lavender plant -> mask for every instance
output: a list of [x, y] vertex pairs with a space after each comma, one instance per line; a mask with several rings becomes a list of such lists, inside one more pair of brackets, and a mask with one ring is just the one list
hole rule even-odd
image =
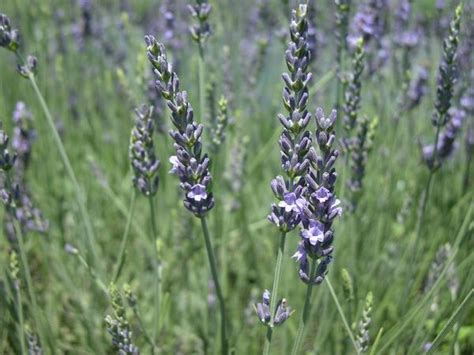
[[336, 20], [336, 31], [335, 33], [337, 42], [336, 49], [336, 73], [338, 78], [336, 85], [336, 98], [334, 107], [335, 106], [337, 110], [339, 107], [340, 93], [342, 80], [341, 75], [341, 70], [344, 50], [347, 50], [347, 40], [349, 25], [349, 16], [351, 5], [351, 0], [335, 0], [334, 2], [336, 6], [335, 18]]
[[371, 321], [371, 316], [373, 304], [373, 296], [371, 292], [369, 292], [366, 297], [365, 305], [363, 311], [361, 319], [358, 324], [358, 332], [356, 340], [357, 341], [358, 349], [359, 353], [365, 353], [368, 351], [370, 340], [369, 328]]
[[340, 201], [336, 198], [335, 189], [337, 174], [334, 165], [339, 154], [334, 147], [335, 137], [334, 129], [337, 115], [335, 109], [326, 117], [322, 109], [318, 108], [315, 115], [317, 128], [316, 133], [316, 142], [319, 149], [319, 154], [314, 151], [310, 154], [311, 167], [305, 177], [306, 187], [305, 196], [308, 203], [303, 209], [302, 220], [303, 227], [300, 233], [301, 239], [296, 252], [293, 257], [299, 262], [299, 277], [307, 286], [305, 302], [296, 339], [293, 346], [292, 354], [298, 354], [300, 349], [311, 308], [311, 298], [314, 285], [318, 285], [324, 281], [328, 266], [332, 259], [334, 233], [332, 225], [334, 221], [342, 212]]
[[430, 169], [433, 169], [435, 164], [434, 155], [435, 149], [437, 153], [437, 164], [442, 164], [443, 161], [450, 157], [454, 150], [457, 148], [458, 144], [455, 140], [462, 126], [463, 120], [466, 115], [465, 111], [454, 107], [451, 107], [448, 112], [448, 122], [445, 127], [444, 131], [440, 133], [436, 149], [432, 144], [424, 146], [422, 149], [422, 159]]
[[129, 153], [131, 164], [134, 172], [133, 183], [136, 188], [145, 196], [150, 197], [156, 194], [159, 182], [159, 178], [157, 174], [160, 163], [155, 154], [153, 138], [154, 128], [154, 123], [152, 119], [153, 115], [153, 107], [142, 106], [141, 108], [136, 110], [137, 119], [131, 134]]
[[267, 323], [267, 336], [263, 353], [268, 354], [271, 342], [277, 309], [277, 296], [280, 279], [281, 265], [285, 247], [287, 233], [297, 227], [301, 220], [301, 212], [305, 202], [302, 196], [304, 184], [304, 178], [309, 168], [308, 154], [311, 146], [311, 140], [310, 133], [306, 129], [311, 117], [311, 115], [306, 108], [309, 96], [308, 84], [311, 79], [311, 73], [307, 72], [310, 54], [308, 48], [307, 37], [308, 23], [306, 18], [307, 10], [307, 5], [300, 5], [297, 10], [293, 10], [290, 25], [290, 40], [285, 55], [286, 64], [289, 72], [282, 75], [285, 85], [283, 92], [283, 103], [288, 112], [287, 116], [279, 113], [278, 118], [284, 128], [279, 141], [282, 167], [288, 177], [277, 176], [271, 183], [272, 189], [279, 203], [272, 205], [272, 212], [268, 217], [269, 221], [277, 226], [281, 233], [270, 303], [270, 319]]
[[361, 89], [362, 85], [361, 80], [361, 75], [364, 69], [364, 58], [365, 54], [364, 47], [364, 40], [360, 37], [356, 42], [356, 47], [353, 53], [352, 64], [352, 70], [344, 84], [344, 103], [343, 108], [344, 116], [343, 121], [347, 134], [349, 135], [356, 125], [357, 121], [358, 113], [360, 109], [361, 95]]
[[126, 313], [125, 306], [123, 302], [122, 296], [115, 285], [111, 284], [109, 288], [109, 293], [113, 311], [113, 315], [107, 315], [105, 318], [105, 322], [108, 332], [112, 338], [112, 344], [117, 353], [121, 355], [134, 355], [140, 353], [139, 349], [133, 344], [132, 333]]
[[215, 128], [212, 133], [212, 139], [214, 150], [217, 151], [221, 145], [225, 142], [226, 134], [226, 129], [229, 122], [228, 111], [228, 103], [226, 97], [222, 96], [218, 103], [218, 113], [216, 119], [216, 124]]
[[210, 160], [206, 154], [202, 155], [202, 146], [201, 139], [204, 127], [194, 120], [194, 115], [192, 106], [188, 100], [186, 91], [180, 91], [179, 79], [166, 55], [164, 45], [157, 42], [153, 36], [146, 36], [147, 54], [149, 60], [155, 69], [157, 89], [168, 103], [171, 113], [171, 120], [176, 129], [170, 131], [170, 135], [175, 141], [174, 146], [177, 154], [169, 159], [172, 164], [171, 173], [177, 175], [180, 181], [180, 186], [184, 193], [184, 206], [191, 212], [200, 219], [203, 231], [210, 266], [220, 306], [221, 320], [221, 330], [222, 352], [227, 353], [228, 346], [226, 332], [226, 320], [224, 298], [219, 282], [214, 255], [205, 216], [214, 207], [214, 198], [211, 191], [212, 178], [209, 170]]
[[[454, 18], [450, 26], [449, 33], [444, 42], [443, 51], [443, 59], [439, 67], [439, 72], [435, 103], [435, 109], [431, 120], [436, 127], [436, 132], [434, 141], [431, 162], [432, 160], [431, 168], [429, 164], [429, 177], [422, 195], [417, 221], [415, 228], [415, 238], [411, 261], [416, 260], [416, 256], [421, 230], [424, 220], [429, 195], [434, 174], [439, 166], [439, 154], [438, 147], [441, 129], [447, 122], [448, 117], [447, 113], [451, 106], [451, 102], [455, 80], [456, 64], [456, 51], [459, 40], [459, 34], [462, 11], [462, 4], [456, 7]], [[413, 269], [413, 265], [409, 270], [411, 276]], [[407, 292], [409, 287], [407, 284]]]
[[195, 0], [195, 5], [187, 5], [191, 14], [196, 20], [196, 24], [190, 27], [191, 38], [198, 44], [199, 52], [199, 86], [200, 108], [200, 116], [204, 119], [206, 115], [205, 110], [205, 71], [206, 73], [205, 64], [205, 54], [204, 47], [211, 33], [211, 27], [208, 19], [212, 9], [212, 6], [205, 0]]
[[[158, 237], [158, 231], [156, 223], [156, 218], [154, 200], [154, 196], [158, 190], [159, 178], [157, 174], [160, 163], [155, 154], [153, 135], [155, 130], [153, 120], [153, 107], [144, 106], [136, 110], [137, 119], [131, 133], [129, 153], [131, 163], [134, 173], [133, 184], [142, 194], [148, 198], [150, 209], [150, 215], [152, 230], [152, 234], [150, 240], [152, 246], [157, 249], [156, 245], [162, 241]], [[154, 297], [155, 301], [154, 318], [154, 323], [152, 339], [154, 344], [157, 331], [161, 296], [161, 286], [162, 272], [161, 257], [156, 249], [157, 256], [153, 255], [153, 266], [155, 270], [155, 288]], [[121, 265], [128, 239], [128, 233], [126, 233], [123, 240], [118, 265]], [[152, 346], [152, 353], [154, 351]]]

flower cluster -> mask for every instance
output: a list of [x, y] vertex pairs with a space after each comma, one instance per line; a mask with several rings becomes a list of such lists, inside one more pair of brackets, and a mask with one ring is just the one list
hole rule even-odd
[[422, 147], [422, 156], [424, 161], [430, 169], [437, 167], [436, 165], [450, 157], [452, 153], [457, 147], [455, 139], [462, 126], [465, 115], [465, 111], [452, 107], [448, 113], [448, 122], [444, 130], [440, 135], [437, 143], [436, 154], [436, 162], [435, 159], [435, 148], [433, 144]]
[[356, 342], [358, 349], [359, 353], [363, 353], [367, 352], [369, 346], [370, 340], [369, 328], [371, 321], [371, 316], [373, 304], [373, 296], [371, 292], [369, 292], [366, 297], [366, 300], [364, 308], [361, 319], [358, 324], [358, 333], [356, 337]]
[[[322, 282], [326, 273], [333, 249], [332, 244], [334, 237], [332, 226], [334, 219], [342, 213], [342, 209], [334, 191], [337, 175], [335, 169], [335, 163], [339, 153], [334, 147], [335, 138], [334, 129], [337, 114], [335, 110], [326, 118], [322, 109], [318, 108], [315, 115], [317, 127], [316, 134], [316, 141], [319, 148], [319, 154], [311, 150], [311, 169], [305, 178], [306, 184], [304, 195], [308, 203], [304, 206], [302, 220], [303, 227], [300, 233], [301, 240], [297, 250], [293, 257], [300, 263], [299, 275], [304, 282], [318, 284]], [[308, 259], [313, 259], [313, 266], [310, 273]]]
[[226, 135], [225, 131], [227, 126], [229, 122], [228, 109], [228, 103], [226, 97], [222, 96], [218, 103], [218, 113], [216, 119], [216, 126], [212, 133], [212, 140], [215, 150], [225, 141]]
[[0, 13], [0, 47], [3, 47], [11, 51], [16, 52], [20, 44], [19, 39], [19, 31], [16, 29], [12, 29], [11, 27], [9, 18], [4, 14]]
[[457, 74], [456, 61], [456, 51], [458, 46], [459, 40], [460, 23], [462, 12], [462, 6], [460, 5], [456, 8], [454, 18], [451, 23], [448, 36], [445, 39], [443, 43], [443, 59], [439, 69], [439, 73], [437, 81], [437, 85], [435, 105], [435, 110], [433, 114], [432, 121], [435, 126], [443, 126], [447, 123], [447, 118], [446, 116], [451, 105], [451, 101], [453, 94], [453, 89]]
[[[255, 308], [257, 315], [262, 323], [269, 324], [271, 320], [271, 316], [270, 303], [271, 293], [267, 290], [265, 290], [262, 297], [262, 302], [255, 305]], [[273, 324], [274, 326], [278, 326], [284, 323], [291, 315], [293, 313], [290, 307], [288, 307], [287, 300], [284, 298], [278, 302], [275, 312]]]
[[283, 92], [283, 103], [289, 114], [285, 115], [279, 113], [278, 117], [284, 129], [280, 137], [281, 159], [282, 168], [286, 172], [287, 180], [280, 176], [273, 180], [271, 184], [273, 191], [280, 203], [272, 205], [272, 212], [267, 218], [283, 232], [287, 232], [295, 228], [300, 222], [301, 207], [304, 202], [301, 195], [304, 184], [304, 178], [309, 168], [308, 154], [311, 146], [311, 139], [310, 134], [306, 129], [311, 117], [306, 107], [309, 96], [308, 89], [308, 84], [311, 79], [311, 73], [307, 72], [310, 55], [308, 48], [307, 37], [308, 23], [306, 19], [307, 5], [300, 5], [298, 11], [293, 10], [290, 26], [290, 40], [285, 57], [289, 72], [282, 75], [285, 85]]
[[211, 5], [205, 0], [195, 0], [196, 4], [192, 5], [188, 5], [189, 10], [192, 16], [197, 19], [197, 24], [190, 27], [190, 32], [193, 39], [195, 41], [201, 45], [206, 41], [211, 34], [211, 28], [208, 19], [210, 13], [212, 9]]
[[[23, 232], [27, 232], [34, 231], [43, 233], [47, 230], [49, 225], [48, 221], [44, 219], [40, 210], [34, 207], [24, 180], [24, 171], [20, 174], [17, 173], [14, 179], [10, 176], [10, 170], [15, 167], [14, 172], [16, 172], [19, 165], [25, 166], [25, 157], [24, 153], [30, 153], [30, 147], [28, 144], [28, 150], [23, 150], [18, 154], [9, 152], [8, 147], [9, 137], [1, 128], [0, 123], [0, 171], [4, 174], [0, 176], [1, 188], [0, 192], [2, 201], [6, 207], [7, 211], [4, 216], [4, 225], [5, 233], [12, 244], [16, 242], [16, 236], [13, 222], [13, 218], [19, 222]], [[21, 148], [25, 148], [25, 145], [18, 145], [19, 141], [17, 141], [17, 145]]]
[[171, 120], [176, 129], [170, 130], [170, 135], [175, 141], [174, 146], [177, 154], [169, 159], [172, 164], [171, 173], [176, 174], [181, 182], [180, 186], [185, 193], [184, 202], [185, 207], [199, 217], [203, 216], [207, 212], [214, 206], [214, 200], [211, 190], [212, 177], [209, 170], [210, 160], [206, 154], [202, 155], [202, 146], [201, 139], [203, 131], [203, 125], [195, 122], [193, 109], [188, 100], [186, 91], [180, 91], [179, 84], [179, 79], [166, 55], [164, 45], [157, 42], [153, 36], [145, 36], [148, 58], [154, 67], [157, 79], [156, 87], [168, 104], [171, 111]]
[[[20, 35], [18, 29], [11, 29], [10, 19], [4, 14], [0, 12], [0, 47], [3, 47], [15, 53], [17, 53], [20, 46]], [[38, 63], [36, 57], [28, 55], [26, 63], [22, 65], [18, 64], [18, 71], [20, 75], [27, 78], [31, 75], [34, 75], [36, 72]]]
[[105, 319], [107, 330], [112, 337], [112, 345], [117, 349], [119, 354], [129, 355], [134, 355], [139, 354], [139, 349], [132, 343], [132, 334], [126, 315], [126, 311], [123, 303], [122, 296], [114, 284], [112, 284], [109, 289], [110, 297], [114, 314], [113, 316], [107, 315]]
[[156, 157], [153, 140], [154, 127], [153, 118], [153, 107], [144, 106], [136, 110], [137, 119], [134, 127], [131, 133], [129, 152], [130, 161], [134, 172], [133, 183], [136, 188], [146, 196], [153, 196], [157, 191], [159, 182], [159, 178], [157, 174], [160, 162]]
[[335, 0], [336, 10], [335, 16], [336, 18], [336, 33], [335, 33], [337, 40], [338, 51], [338, 55], [340, 55], [342, 48], [347, 47], [346, 39], [348, 35], [349, 16], [350, 10], [351, 0]]
[[352, 70], [348, 78], [345, 83], [344, 94], [344, 106], [343, 104], [344, 117], [343, 121], [345, 129], [349, 132], [353, 130], [356, 125], [357, 118], [360, 107], [361, 95], [361, 77], [364, 67], [364, 58], [365, 54], [364, 49], [364, 42], [362, 38], [359, 38], [356, 43], [356, 47], [353, 54], [352, 65]]

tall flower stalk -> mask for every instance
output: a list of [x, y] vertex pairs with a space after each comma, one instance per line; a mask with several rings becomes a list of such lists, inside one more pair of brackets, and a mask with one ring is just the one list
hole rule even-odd
[[336, 49], [336, 70], [337, 78], [336, 85], [335, 108], [338, 109], [339, 107], [339, 102], [341, 94], [341, 77], [340, 77], [343, 60], [343, 56], [344, 52], [347, 48], [347, 41], [349, 22], [349, 17], [351, 4], [351, 0], [334, 0], [336, 7], [335, 17], [336, 19], [336, 33], [335, 33], [337, 42]]
[[[300, 5], [297, 10], [293, 10], [290, 26], [290, 40], [285, 55], [286, 64], [289, 72], [282, 75], [285, 86], [283, 90], [283, 102], [288, 115], [279, 114], [278, 118], [284, 128], [279, 141], [281, 152], [281, 161], [286, 177], [278, 176], [271, 182], [272, 189], [279, 203], [272, 205], [272, 212], [268, 217], [269, 221], [277, 226], [280, 231], [280, 238], [269, 307], [270, 318], [258, 314], [260, 318], [267, 327], [267, 334], [264, 349], [264, 354], [268, 354], [270, 348], [274, 326], [281, 324], [284, 320], [277, 323], [276, 318], [280, 310], [277, 306], [278, 293], [283, 255], [284, 255], [287, 234], [299, 225], [301, 210], [305, 202], [302, 196], [304, 184], [304, 178], [309, 168], [308, 154], [311, 146], [311, 140], [310, 133], [306, 129], [311, 117], [311, 115], [306, 108], [309, 96], [308, 84], [311, 79], [311, 73], [307, 73], [310, 56], [307, 38], [308, 32], [307, 5]], [[282, 305], [282, 300], [278, 304]]]
[[206, 116], [205, 111], [205, 89], [206, 85], [205, 80], [205, 55], [204, 47], [211, 33], [211, 27], [208, 21], [209, 15], [212, 9], [211, 5], [205, 0], [195, 0], [195, 5], [188, 5], [189, 10], [196, 23], [189, 28], [193, 40], [198, 44], [199, 54], [199, 87], [200, 109], [200, 115], [203, 120]]
[[156, 221], [156, 217], [154, 201], [154, 197], [157, 191], [159, 183], [158, 172], [160, 161], [156, 158], [154, 146], [153, 135], [155, 131], [153, 120], [153, 107], [142, 106], [141, 108], [136, 110], [137, 119], [131, 134], [129, 153], [132, 167], [134, 172], [133, 184], [149, 201], [152, 232], [150, 236], [151, 247], [154, 252], [152, 257], [155, 273], [154, 311], [153, 344], [155, 343], [158, 327], [160, 303], [161, 299], [161, 284], [162, 272], [161, 257], [158, 253], [157, 246], [159, 242]]
[[339, 153], [334, 147], [336, 137], [334, 131], [337, 114], [334, 109], [326, 118], [322, 109], [318, 108], [315, 115], [316, 123], [316, 141], [319, 153], [312, 150], [310, 155], [311, 167], [305, 177], [306, 187], [304, 194], [307, 202], [302, 218], [303, 227], [300, 233], [301, 239], [297, 250], [293, 257], [299, 262], [299, 275], [301, 280], [307, 284], [307, 292], [296, 339], [293, 346], [292, 354], [299, 354], [311, 309], [311, 298], [314, 286], [322, 283], [327, 272], [327, 268], [332, 259], [334, 233], [332, 225], [334, 221], [342, 212], [340, 201], [336, 198], [335, 189], [337, 174], [335, 170], [335, 163]]
[[157, 42], [153, 36], [146, 36], [147, 54], [149, 60], [155, 69], [157, 89], [168, 103], [171, 113], [171, 120], [175, 128], [169, 131], [170, 135], [175, 141], [174, 145], [176, 154], [169, 159], [172, 164], [171, 173], [177, 175], [180, 181], [180, 186], [184, 193], [184, 206], [198, 218], [200, 219], [205, 241], [206, 248], [212, 276], [220, 306], [221, 320], [221, 352], [228, 354], [228, 347], [225, 303], [218, 276], [216, 263], [205, 216], [214, 207], [214, 199], [211, 189], [212, 178], [209, 170], [210, 160], [207, 155], [202, 153], [202, 135], [204, 128], [202, 124], [198, 124], [194, 118], [194, 112], [191, 104], [188, 100], [186, 91], [180, 91], [178, 75], [174, 72], [172, 64], [168, 61], [164, 45]]
[[435, 101], [435, 109], [432, 117], [432, 121], [436, 128], [436, 132], [433, 147], [432, 159], [432, 164], [428, 165], [429, 169], [429, 175], [428, 180], [422, 195], [415, 230], [415, 239], [411, 261], [409, 278], [412, 275], [420, 236], [430, 192], [434, 174], [439, 166], [439, 141], [441, 128], [446, 125], [448, 118], [448, 112], [451, 106], [454, 86], [456, 79], [456, 51], [458, 46], [461, 16], [463, 10], [462, 5], [458, 5], [455, 11], [455, 15], [450, 25], [449, 34], [445, 39], [443, 45], [443, 58], [439, 67], [438, 82]]

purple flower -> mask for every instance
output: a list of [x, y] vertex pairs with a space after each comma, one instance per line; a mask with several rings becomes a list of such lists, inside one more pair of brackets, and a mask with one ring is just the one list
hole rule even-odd
[[[306, 186], [304, 192], [307, 199], [307, 204], [303, 211], [303, 227], [300, 233], [301, 240], [293, 257], [299, 264], [299, 276], [303, 282], [317, 284], [322, 282], [327, 271], [327, 267], [330, 262], [333, 249], [332, 244], [334, 237], [332, 226], [334, 220], [341, 212], [340, 201], [336, 199], [334, 191], [336, 180], [335, 163], [338, 153], [333, 147], [335, 139], [334, 129], [335, 121], [335, 111], [327, 119], [319, 108], [315, 116], [317, 125], [316, 139], [319, 149], [319, 154], [314, 151], [311, 155], [311, 169], [305, 177]], [[315, 273], [312, 277], [309, 273], [309, 258], [318, 263]]]
[[190, 190], [187, 194], [187, 197], [197, 202], [201, 202], [201, 201], [206, 199], [208, 195], [205, 186], [200, 184], [195, 184]]
[[311, 79], [311, 75], [308, 71], [308, 65], [311, 54], [309, 49], [308, 36], [307, 5], [300, 5], [299, 9], [293, 11], [290, 26], [290, 40], [285, 55], [288, 72], [281, 75], [285, 85], [283, 91], [283, 101], [287, 114], [279, 114], [278, 118], [284, 129], [279, 140], [281, 160], [281, 165], [287, 176], [286, 179], [278, 175], [271, 183], [272, 189], [279, 202], [272, 205], [272, 212], [268, 218], [273, 223], [282, 231], [287, 232], [293, 230], [301, 221], [302, 213], [306, 205], [302, 195], [302, 191], [304, 184], [304, 179], [310, 164], [308, 156], [310, 152], [312, 140], [310, 133], [306, 129], [312, 116], [306, 109], [309, 97], [309, 90], [308, 85]]
[[158, 171], [160, 163], [155, 154], [153, 138], [154, 130], [154, 126], [152, 118], [153, 107], [142, 106], [141, 108], [136, 110], [137, 119], [131, 134], [129, 151], [129, 155], [134, 174], [133, 183], [136, 188], [146, 196], [153, 196], [157, 191], [159, 182]]
[[306, 239], [312, 245], [316, 245], [318, 242], [321, 243], [324, 241], [324, 225], [320, 222], [316, 220], [310, 220], [308, 228], [301, 231], [301, 234], [302, 238]]
[[[199, 217], [204, 216], [214, 205], [214, 199], [210, 189], [212, 179], [209, 169], [210, 160], [206, 154], [202, 154], [202, 144], [201, 140], [204, 127], [196, 122], [194, 118], [194, 112], [186, 91], [180, 91], [178, 75], [173, 70], [173, 65], [168, 61], [164, 45], [157, 42], [153, 36], [146, 36], [145, 41], [147, 45], [147, 55], [155, 70], [154, 72], [157, 78], [156, 87], [166, 101], [171, 111], [171, 120], [175, 128], [169, 131], [170, 136], [174, 139], [175, 154], [169, 160], [172, 165], [170, 172], [177, 175], [180, 181], [180, 186], [185, 195], [184, 204], [187, 209]], [[199, 7], [197, 14], [198, 18], [203, 15]]]

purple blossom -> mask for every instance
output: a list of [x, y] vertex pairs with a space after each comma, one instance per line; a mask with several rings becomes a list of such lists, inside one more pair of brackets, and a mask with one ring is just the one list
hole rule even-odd
[[214, 205], [214, 199], [210, 187], [212, 179], [209, 169], [210, 160], [206, 154], [202, 154], [202, 145], [201, 140], [204, 127], [196, 122], [194, 118], [194, 112], [186, 91], [180, 91], [178, 75], [173, 70], [173, 65], [168, 61], [164, 45], [157, 42], [153, 36], [145, 36], [148, 58], [154, 67], [157, 80], [156, 87], [166, 101], [171, 111], [171, 120], [175, 128], [169, 131], [170, 136], [175, 140], [174, 146], [176, 153], [169, 160], [172, 165], [170, 172], [178, 176], [181, 188], [185, 193], [184, 204], [187, 209], [199, 217], [204, 216]]
[[324, 225], [320, 222], [317, 220], [310, 220], [309, 222], [309, 226], [302, 230], [301, 233], [301, 237], [312, 245], [317, 245], [318, 242], [321, 243], [324, 241]]
[[197, 202], [201, 202], [201, 201], [206, 199], [208, 195], [205, 186], [200, 184], [195, 184], [190, 190], [187, 194], [187, 197]]
[[299, 9], [293, 11], [290, 26], [290, 40], [285, 55], [288, 72], [281, 75], [285, 85], [283, 92], [283, 102], [288, 114], [279, 114], [278, 118], [284, 129], [279, 140], [281, 159], [281, 165], [287, 176], [286, 179], [280, 176], [276, 177], [271, 183], [272, 189], [279, 202], [272, 205], [272, 212], [268, 217], [269, 221], [278, 226], [281, 231], [286, 232], [293, 230], [300, 223], [302, 212], [305, 206], [302, 196], [302, 190], [304, 183], [304, 178], [309, 168], [310, 163], [308, 157], [312, 142], [310, 134], [306, 129], [311, 117], [306, 107], [309, 97], [308, 85], [311, 79], [311, 74], [307, 71], [311, 55], [308, 42], [308, 22], [306, 18], [308, 9], [306, 5], [300, 5]]
[[[327, 271], [327, 267], [330, 262], [333, 249], [332, 244], [334, 237], [332, 226], [334, 219], [342, 213], [339, 201], [336, 197], [334, 191], [337, 174], [334, 165], [339, 153], [333, 147], [335, 139], [334, 128], [336, 114], [334, 110], [329, 117], [325, 116], [322, 109], [318, 109], [315, 116], [317, 125], [316, 140], [320, 152], [312, 151], [310, 155], [311, 167], [305, 178], [306, 186], [304, 191], [308, 204], [304, 207], [302, 221], [303, 227], [300, 233], [301, 240], [293, 257], [300, 263], [299, 275], [303, 282], [318, 284], [322, 282]], [[309, 271], [309, 258], [317, 263], [316, 272], [311, 276]]]
[[458, 148], [458, 144], [455, 140], [462, 127], [462, 124], [465, 117], [465, 111], [455, 108], [451, 108], [448, 113], [449, 120], [444, 130], [439, 137], [436, 152], [436, 162], [435, 159], [435, 152], [434, 145], [432, 144], [422, 147], [422, 157], [423, 159], [430, 169], [437, 167], [437, 164], [441, 164], [445, 160], [450, 157], [453, 152]]

